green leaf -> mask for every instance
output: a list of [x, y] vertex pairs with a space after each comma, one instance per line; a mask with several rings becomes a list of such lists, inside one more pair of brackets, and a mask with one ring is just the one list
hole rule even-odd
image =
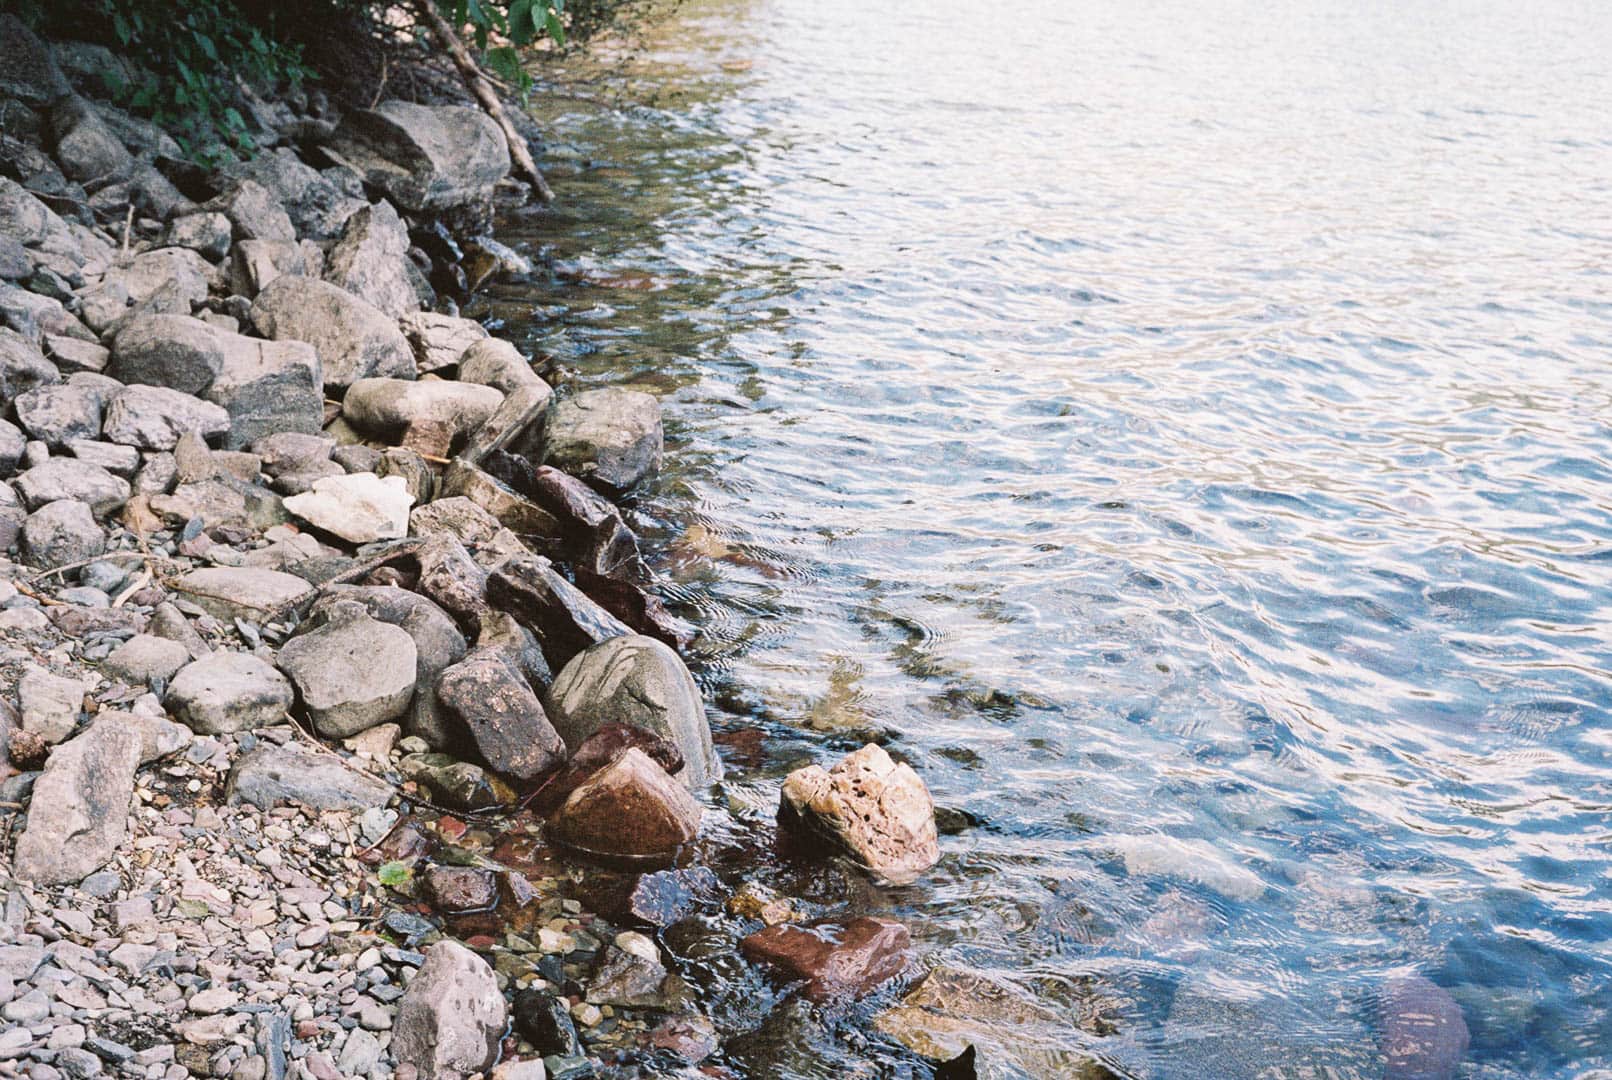
[[538, 29], [532, 8], [535, 0], [514, 0], [509, 9], [509, 35], [514, 45], [523, 47], [531, 43], [537, 35]]
[[557, 11], [551, 8], [546, 14], [545, 21], [545, 28], [554, 42], [562, 47], [565, 43], [565, 29]]
[[377, 877], [381, 884], [391, 887], [400, 887], [409, 881], [412, 877], [412, 868], [406, 862], [394, 861], [382, 865], [377, 872]]
[[513, 48], [506, 45], [488, 50], [486, 57], [488, 66], [500, 78], [510, 82], [518, 82], [521, 72], [519, 53]]

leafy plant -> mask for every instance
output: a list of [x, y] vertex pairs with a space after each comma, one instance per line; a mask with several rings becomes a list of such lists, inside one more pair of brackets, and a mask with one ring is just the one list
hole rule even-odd
[[509, 0], [508, 4], [485, 0], [437, 0], [441, 14], [455, 26], [470, 26], [476, 47], [483, 55], [488, 68], [524, 96], [533, 86], [531, 77], [521, 62], [521, 52], [543, 36], [562, 46], [567, 42], [564, 15], [565, 0]]
[[377, 872], [377, 877], [380, 883], [389, 887], [401, 887], [412, 879], [412, 868], [407, 862], [393, 861], [382, 865]]

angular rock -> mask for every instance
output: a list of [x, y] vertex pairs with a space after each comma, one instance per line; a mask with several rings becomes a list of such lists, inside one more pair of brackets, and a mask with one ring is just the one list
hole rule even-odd
[[69, 458], [52, 458], [24, 471], [16, 480], [14, 485], [23, 502], [30, 510], [37, 509], [47, 503], [65, 499], [87, 503], [97, 517], [104, 517], [120, 508], [131, 496], [128, 482], [91, 463]]
[[881, 747], [870, 743], [826, 771], [815, 764], [790, 773], [783, 786], [779, 814], [780, 822], [837, 848], [880, 877], [897, 884], [910, 883], [940, 858], [933, 802], [922, 780], [907, 764], [895, 762]]
[[131, 316], [118, 330], [114, 339], [109, 374], [127, 384], [143, 384], [166, 387], [188, 394], [200, 394], [212, 385], [223, 364], [223, 353], [217, 329], [200, 320], [187, 315], [149, 314]]
[[409, 535], [422, 537], [451, 536], [466, 545], [478, 545], [491, 539], [501, 528], [499, 520], [467, 498], [459, 495], [436, 500], [426, 505], [418, 506], [409, 513]]
[[232, 247], [229, 267], [229, 286], [232, 294], [254, 299], [272, 282], [284, 276], [304, 277], [307, 272], [306, 251], [294, 241], [262, 240], [242, 240]]
[[721, 766], [715, 752], [699, 692], [683, 662], [663, 643], [640, 635], [618, 636], [582, 650], [560, 670], [544, 699], [549, 718], [569, 749], [576, 749], [593, 733], [610, 723], [625, 723], [664, 737], [677, 747], [686, 763], [681, 778], [692, 790], [700, 790], [721, 777]]
[[440, 485], [443, 496], [465, 498], [489, 513], [499, 524], [520, 535], [550, 537], [559, 535], [560, 523], [550, 514], [477, 466], [457, 457], [445, 471]]
[[635, 920], [648, 926], [666, 927], [689, 917], [700, 909], [719, 905], [726, 893], [719, 877], [707, 867], [698, 866], [685, 869], [671, 869], [641, 875], [628, 898], [627, 913]]
[[386, 438], [401, 438], [402, 445], [428, 455], [447, 456], [498, 409], [504, 397], [492, 388], [448, 381], [365, 378], [352, 383], [343, 402], [343, 416], [359, 431]]
[[279, 650], [278, 665], [291, 679], [314, 727], [327, 738], [347, 738], [373, 726], [400, 718], [408, 709], [417, 678], [417, 654], [412, 638], [401, 628], [372, 619], [359, 604], [336, 604], [329, 609], [329, 622], [291, 639]]
[[815, 1000], [860, 998], [901, 972], [910, 960], [910, 934], [902, 924], [883, 918], [861, 917], [842, 926], [825, 925], [809, 928], [788, 924], [770, 926], [741, 940], [740, 947], [747, 956], [777, 966], [791, 979], [805, 980], [804, 993]]
[[414, 503], [402, 479], [397, 477], [380, 478], [370, 472], [328, 477], [315, 481], [310, 492], [285, 499], [286, 509], [309, 524], [355, 544], [371, 543], [377, 540], [402, 538], [407, 533], [409, 509]]
[[420, 879], [427, 898], [439, 911], [454, 914], [490, 909], [496, 904], [498, 897], [496, 880], [492, 871], [484, 868], [442, 865], [432, 865], [425, 869]]
[[454, 106], [432, 107], [391, 100], [372, 110], [353, 110], [344, 115], [333, 140], [340, 155], [363, 173], [367, 183], [381, 189], [398, 206], [413, 212], [435, 212], [487, 204], [498, 181], [508, 174], [510, 164], [507, 145], [497, 126], [481, 110]]
[[293, 339], [309, 343], [317, 350], [327, 388], [342, 392], [359, 380], [371, 377], [414, 378], [413, 352], [394, 321], [368, 303], [327, 282], [302, 277], [282, 276], [266, 285], [252, 306], [252, 321], [261, 334], [275, 340]]
[[[66, 222], [28, 189], [8, 177], [0, 177], [0, 221], [6, 222], [6, 232], [24, 246], [36, 251], [64, 256], [77, 265], [84, 265], [86, 253]], [[41, 161], [48, 164], [48, 160], [41, 157]]]
[[560, 521], [566, 559], [590, 574], [641, 583], [649, 578], [639, 553], [636, 537], [623, 521], [617, 509], [585, 484], [549, 465], [536, 469], [532, 491], [534, 499]]
[[658, 960], [613, 947], [606, 951], [590, 982], [585, 998], [588, 1003], [619, 1008], [666, 1009], [688, 1004], [691, 996], [689, 989], [680, 977], [670, 974]]
[[626, 492], [659, 471], [663, 450], [663, 436], [659, 404], [650, 394], [615, 387], [586, 391], [559, 402], [549, 416], [545, 432], [544, 462], [611, 493]]
[[513, 1023], [515, 1028], [540, 1054], [572, 1057], [582, 1054], [582, 1048], [569, 1012], [569, 1003], [549, 993], [532, 988], [516, 992], [513, 1001]]
[[[26, 449], [26, 438], [16, 426], [4, 420], [0, 420], [0, 475], [11, 475], [23, 457]], [[411, 527], [414, 518], [411, 514]]]
[[546, 384], [540, 382], [534, 385], [520, 386], [511, 391], [499, 407], [475, 432], [462, 451], [465, 460], [490, 468], [489, 459], [499, 452], [517, 455], [523, 459], [536, 460], [541, 457], [543, 433], [552, 393]]
[[[460, 365], [467, 351], [480, 342], [492, 340], [480, 323], [473, 320], [426, 311], [409, 311], [400, 316], [399, 323], [414, 352], [417, 371], [421, 374], [437, 372]], [[465, 379], [461, 376], [461, 381], [487, 381]]]
[[91, 439], [72, 439], [67, 444], [68, 451], [78, 460], [99, 466], [118, 476], [132, 478], [138, 470], [141, 463], [140, 453], [135, 448]]
[[142, 749], [140, 734], [108, 717], [98, 721], [82, 734], [54, 750], [34, 788], [26, 832], [17, 841], [13, 870], [18, 878], [42, 885], [74, 883], [104, 866], [112, 858], [125, 833], [127, 815]]
[[58, 500], [46, 504], [28, 516], [21, 527], [20, 550], [24, 563], [43, 569], [53, 569], [78, 563], [102, 554], [106, 543], [105, 535], [88, 504], [74, 500]]
[[109, 441], [146, 450], [172, 450], [181, 436], [188, 432], [195, 432], [207, 440], [226, 434], [230, 426], [230, 416], [223, 407], [176, 390], [148, 385], [135, 385], [127, 387], [113, 397], [107, 407], [102, 434]]
[[108, 270], [102, 281], [102, 288], [115, 287], [124, 291], [130, 303], [138, 306], [157, 299], [160, 310], [187, 315], [208, 297], [208, 281], [214, 269], [197, 253], [186, 248], [166, 247], [144, 252]]
[[393, 1027], [392, 1052], [399, 1064], [413, 1066], [420, 1080], [451, 1080], [488, 1068], [496, 1059], [507, 1022], [507, 1009], [493, 972], [488, 963], [456, 941], [444, 940], [432, 946], [400, 1002]]
[[282, 148], [258, 155], [249, 161], [227, 167], [224, 172], [233, 180], [252, 180], [268, 191], [289, 216], [299, 235], [312, 240], [335, 240], [347, 218], [366, 205], [364, 201], [345, 192], [315, 170], [302, 162], [292, 150]]
[[213, 212], [199, 212], [176, 217], [170, 222], [164, 241], [165, 245], [186, 248], [196, 251], [205, 258], [216, 261], [222, 258], [229, 250], [232, 233], [232, 224], [224, 214]]
[[260, 623], [311, 598], [314, 590], [304, 579], [282, 572], [257, 568], [209, 567], [188, 572], [175, 583], [175, 590], [216, 617], [229, 622], [237, 618]]
[[75, 439], [94, 439], [100, 435], [102, 414], [99, 395], [84, 387], [64, 384], [37, 387], [17, 397], [14, 406], [19, 424], [29, 436], [58, 450]]
[[410, 246], [407, 229], [389, 202], [383, 201], [357, 211], [347, 220], [340, 239], [328, 254], [323, 278], [357, 296], [394, 319], [419, 310], [420, 300], [411, 281], [407, 254]]
[[430, 502], [435, 493], [436, 475], [429, 461], [416, 451], [401, 447], [392, 447], [384, 451], [376, 470], [376, 475], [382, 477], [398, 477], [404, 481], [408, 492], [416, 505]]
[[46, 334], [87, 333], [66, 311], [58, 299], [6, 284], [0, 284], [0, 320], [37, 346]]
[[463, 546], [451, 536], [438, 536], [427, 541], [418, 551], [420, 571], [417, 587], [467, 628], [476, 626], [487, 606], [486, 594], [488, 575], [469, 555]]
[[545, 716], [542, 706], [523, 675], [509, 658], [496, 651], [479, 649], [464, 660], [443, 671], [436, 685], [437, 696], [450, 716], [462, 727], [479, 757], [492, 769], [517, 781], [530, 783], [564, 762], [565, 746]]
[[575, 583], [591, 600], [637, 633], [654, 638], [681, 653], [693, 641], [693, 631], [689, 624], [671, 615], [659, 598], [632, 582], [590, 573], [585, 567], [572, 565]]
[[223, 408], [229, 416], [229, 430], [222, 436], [224, 449], [240, 449], [274, 433], [317, 435], [323, 423], [324, 377], [319, 355], [313, 346], [299, 341], [265, 341], [234, 334], [221, 335], [222, 365], [203, 397], [208, 401]]
[[[281, 673], [252, 654], [221, 650], [185, 664], [173, 679], [163, 705], [197, 734], [224, 734], [283, 723], [294, 702], [293, 687]], [[170, 642], [175, 648], [183, 650], [184, 646]]]
[[55, 156], [65, 174], [72, 179], [86, 181], [108, 176], [127, 175], [133, 164], [133, 157], [107, 125], [98, 110], [86, 99], [71, 94], [57, 102], [51, 109], [50, 128], [55, 145]]
[[291, 431], [276, 431], [252, 441], [250, 450], [261, 458], [263, 471], [270, 476], [300, 472], [328, 460], [335, 445], [334, 440], [322, 434]]
[[222, 213], [230, 223], [233, 238], [238, 241], [259, 240], [295, 242], [297, 238], [295, 229], [285, 209], [265, 187], [250, 179], [242, 179], [229, 190], [205, 205], [205, 209]]
[[996, 1060], [1016, 1066], [1036, 1080], [1087, 1076], [1080, 1068], [1091, 1059], [1068, 1046], [1067, 1021], [1010, 985], [977, 971], [954, 967], [940, 967], [930, 971], [899, 1004], [876, 1015], [874, 1027], [919, 1054], [933, 1060], [950, 1061], [974, 1046]]
[[180, 643], [150, 634], [141, 634], [129, 639], [115, 649], [102, 664], [103, 671], [109, 676], [137, 686], [153, 682], [168, 683], [191, 659], [188, 649]]
[[551, 669], [560, 669], [582, 650], [600, 642], [630, 634], [629, 629], [600, 608], [561, 576], [547, 559], [537, 556], [518, 556], [508, 560], [491, 573], [487, 589], [488, 600], [496, 608], [506, 611], [535, 634]]
[[457, 359], [460, 381], [493, 386], [507, 395], [524, 386], [547, 386], [532, 368], [530, 363], [510, 342], [485, 336], [485, 340], [469, 343]]
[[40, 386], [61, 382], [59, 370], [45, 358], [36, 343], [13, 329], [0, 328], [0, 400], [10, 402], [20, 395]]
[[324, 810], [357, 810], [383, 806], [391, 799], [392, 789], [378, 778], [367, 776], [347, 766], [332, 754], [314, 752], [287, 746], [261, 745], [237, 760], [230, 773], [227, 788], [227, 800], [231, 805], [246, 802], [265, 810], [288, 803]]
[[100, 373], [108, 366], [111, 350], [97, 344], [66, 335], [44, 335], [43, 344], [51, 360], [59, 370], [69, 373], [84, 371]]
[[647, 755], [669, 775], [677, 775], [686, 766], [681, 753], [670, 741], [643, 729], [624, 724], [611, 723], [606, 725], [587, 738], [571, 755], [563, 769], [544, 783], [540, 792], [530, 805], [537, 812], [549, 812], [561, 805], [575, 789], [583, 785], [601, 770], [611, 764], [629, 748], [637, 748]]
[[584, 853], [633, 861], [664, 861], [697, 835], [702, 810], [689, 792], [643, 752], [631, 747], [571, 794], [553, 819], [554, 836], [562, 842]]
[[51, 48], [38, 37], [15, 15], [8, 12], [0, 16], [0, 96], [10, 97], [32, 105], [46, 105], [70, 93], [71, 88], [56, 61]]

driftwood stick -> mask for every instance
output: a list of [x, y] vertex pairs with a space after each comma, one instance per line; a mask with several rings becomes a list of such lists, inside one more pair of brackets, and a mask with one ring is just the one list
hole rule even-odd
[[553, 202], [554, 193], [532, 159], [528, 146], [506, 114], [496, 93], [486, 77], [450, 26], [435, 9], [434, 0], [418, 0], [416, 7], [442, 46], [449, 52], [466, 86], [477, 99], [483, 109], [498, 125], [504, 133], [510, 154], [517, 170], [532, 182], [540, 199], [545, 202]]

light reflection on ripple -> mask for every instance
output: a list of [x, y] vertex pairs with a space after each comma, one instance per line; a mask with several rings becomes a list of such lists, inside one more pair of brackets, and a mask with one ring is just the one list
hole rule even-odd
[[[743, 776], [760, 785], [809, 746], [826, 758], [867, 733], [891, 733], [945, 806], [977, 815], [924, 886], [883, 896], [940, 957], [996, 968], [1049, 998], [1102, 994], [1120, 1003], [1114, 1032], [1066, 1031], [1069, 1045], [1100, 1047], [1138, 1076], [1253, 1076], [1263, 1064], [1382, 1070], [1372, 1042], [1376, 996], [1386, 976], [1416, 969], [1452, 991], [1474, 1032], [1467, 1077], [1572, 1077], [1612, 1061], [1612, 737], [1607, 736], [1612, 566], [1612, 136], [1611, 9], [1588, 3], [1437, 5], [1002, 3], [854, 4], [847, 0], [691, 0], [639, 60], [592, 87], [632, 103], [616, 112], [557, 102], [548, 122], [595, 170], [553, 167], [563, 208], [529, 237], [595, 279], [502, 298], [510, 306], [567, 302], [577, 314], [514, 328], [586, 380], [631, 381], [665, 396], [672, 475], [635, 516], [673, 581], [667, 595], [702, 626], [700, 675], [730, 730], [760, 724], [794, 749]], [[1129, 874], [1112, 838], [1157, 834], [1206, 845], [1263, 886], [1239, 901], [1168, 865]], [[1289, 1047], [1261, 1064], [1222, 1042], [1249, 1029]], [[622, 274], [654, 277], [653, 291], [600, 284]]]

